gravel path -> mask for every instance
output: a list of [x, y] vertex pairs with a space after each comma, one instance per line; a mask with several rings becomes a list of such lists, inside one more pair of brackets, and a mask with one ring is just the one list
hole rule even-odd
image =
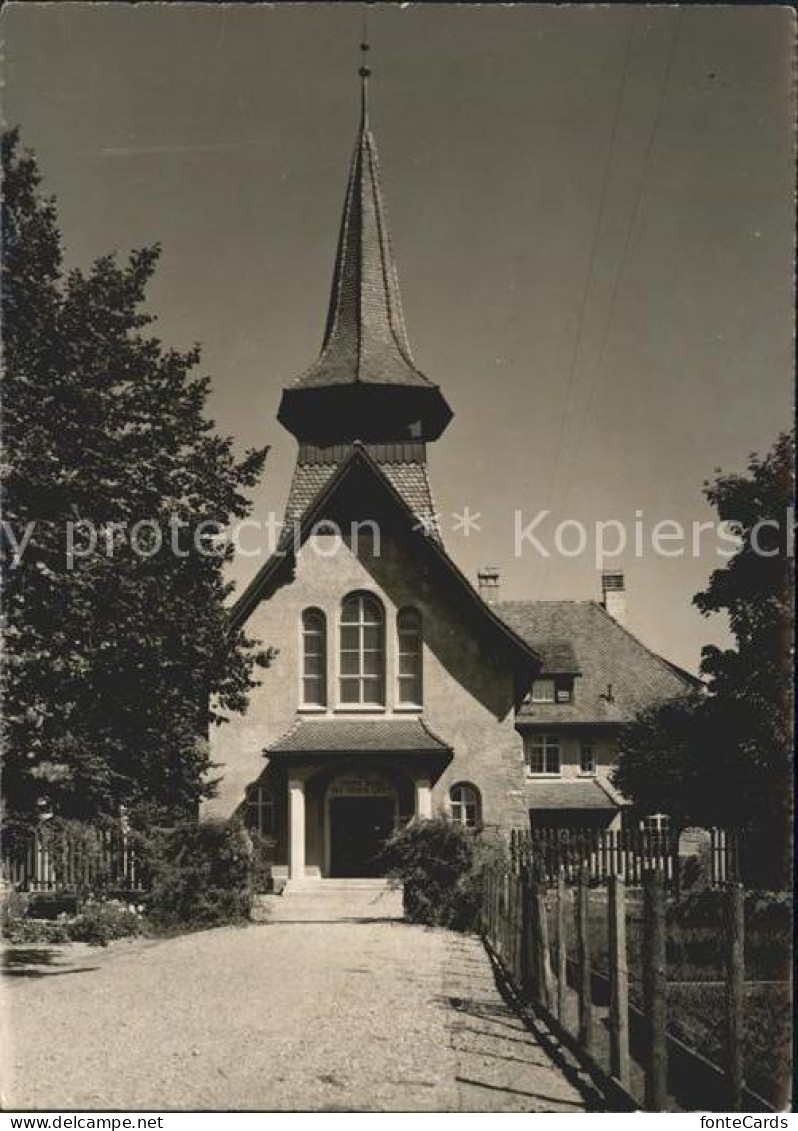
[[504, 1004], [495, 987], [490, 964], [478, 940], [396, 922], [283, 924], [220, 929], [170, 940], [117, 943], [106, 951], [78, 947], [9, 949], [1, 1007], [6, 1026], [3, 1092], [5, 1110], [56, 1109], [121, 1110], [569, 1111], [586, 1110], [586, 1093], [566, 1064], [564, 1070]]

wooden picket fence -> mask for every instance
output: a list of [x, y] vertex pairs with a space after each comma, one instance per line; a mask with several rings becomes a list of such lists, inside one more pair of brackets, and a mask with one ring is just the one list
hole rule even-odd
[[134, 851], [127, 836], [119, 829], [82, 826], [73, 830], [60, 830], [58, 837], [52, 837], [48, 830], [32, 828], [16, 834], [2, 845], [2, 872], [4, 883], [18, 890], [36, 893], [72, 893], [102, 886], [109, 889], [129, 892], [144, 890]]
[[[557, 829], [512, 830], [510, 853], [534, 859], [538, 875], [553, 887], [562, 871], [568, 883], [573, 883], [584, 870], [590, 882], [606, 883], [613, 874], [622, 877], [628, 887], [640, 887], [647, 871], [656, 870], [668, 886], [680, 886], [679, 836], [671, 833], [634, 829], [613, 831], [569, 828]], [[708, 861], [709, 869], [708, 882], [714, 887], [739, 878], [739, 842], [736, 833], [717, 828], [706, 829], [709, 839]]]
[[[617, 871], [606, 874], [606, 888], [596, 889], [585, 866], [571, 884], [565, 866], [558, 870], [554, 891], [530, 854], [523, 854], [518, 836], [508, 866], [494, 864], [485, 869], [481, 930], [520, 1006], [532, 1005], [581, 1056], [589, 1071], [621, 1109], [640, 1107], [650, 1111], [666, 1111], [675, 1078], [681, 1073], [687, 1109], [772, 1110], [763, 1099], [744, 1089], [743, 1071], [744, 943], [744, 892], [741, 884], [728, 883], [718, 924], [718, 946], [724, 957], [726, 1064], [714, 1065], [667, 1032], [666, 929], [666, 868], [649, 867], [642, 873], [642, 892], [631, 892], [628, 912], [626, 878]], [[598, 971], [591, 964], [591, 947], [597, 927], [596, 906], [606, 915], [606, 969]], [[627, 947], [627, 926], [633, 918], [643, 945], [630, 972], [631, 941]], [[635, 1004], [630, 1006], [630, 976], [636, 988]], [[633, 1072], [629, 1030], [635, 1033]]]

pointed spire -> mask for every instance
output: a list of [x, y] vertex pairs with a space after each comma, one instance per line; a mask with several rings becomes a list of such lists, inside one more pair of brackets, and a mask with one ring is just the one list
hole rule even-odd
[[[285, 390], [278, 418], [296, 434], [307, 432], [307, 417], [313, 406], [301, 396], [314, 390], [369, 388], [375, 396], [379, 388], [415, 390], [416, 401], [405, 398], [406, 409], [414, 418], [423, 434], [439, 434], [452, 415], [436, 385], [414, 366], [401, 304], [399, 283], [390, 240], [376, 145], [369, 120], [369, 81], [372, 71], [366, 60], [369, 44], [361, 43], [361, 107], [358, 131], [349, 176], [337, 249], [330, 301], [321, 352], [315, 363]], [[380, 427], [376, 403], [371, 396], [367, 427], [370, 432]], [[354, 435], [364, 439], [362, 423], [352, 418], [350, 428], [361, 428]], [[396, 417], [399, 402], [391, 400], [391, 417]], [[339, 397], [334, 406], [343, 412], [343, 401]], [[347, 401], [347, 413], [354, 402]], [[405, 416], [405, 406], [398, 415]]]
[[376, 145], [369, 120], [369, 80], [372, 69], [364, 62], [368, 44], [362, 43], [363, 61], [359, 71], [361, 82], [361, 115], [345, 199], [327, 320], [321, 355], [316, 364], [296, 383], [304, 387], [349, 382], [388, 384], [430, 384], [413, 364], [401, 303], [398, 278], [389, 235]]

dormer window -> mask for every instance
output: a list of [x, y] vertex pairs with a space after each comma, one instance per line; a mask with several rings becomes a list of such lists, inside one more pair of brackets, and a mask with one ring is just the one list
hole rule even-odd
[[559, 677], [556, 681], [556, 699], [557, 703], [569, 703], [573, 701], [573, 679], [570, 677]]
[[541, 678], [533, 681], [531, 698], [533, 703], [554, 703], [556, 690], [555, 681], [553, 678]]
[[531, 695], [531, 702], [542, 704], [569, 703], [573, 701], [573, 678], [569, 676], [559, 676], [555, 677], [543, 677], [533, 681]]

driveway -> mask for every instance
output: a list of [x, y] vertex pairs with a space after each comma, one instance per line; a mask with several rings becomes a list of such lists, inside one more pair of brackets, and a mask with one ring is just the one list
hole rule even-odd
[[6, 1029], [3, 1090], [5, 1110], [34, 1109], [388, 1111], [580, 1111], [589, 1107], [588, 1093], [574, 1069], [525, 1028], [497, 993], [489, 960], [478, 940], [397, 922], [279, 923], [220, 929], [169, 940], [120, 942], [105, 951], [79, 947], [9, 949], [1, 1006]]

